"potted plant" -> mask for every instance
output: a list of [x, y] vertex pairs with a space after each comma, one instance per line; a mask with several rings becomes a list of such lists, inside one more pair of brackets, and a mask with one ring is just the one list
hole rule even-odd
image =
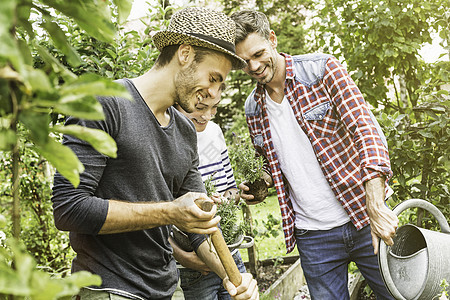
[[257, 203], [261, 202], [268, 196], [268, 188], [266, 182], [262, 177], [264, 173], [263, 167], [264, 163], [264, 157], [256, 155], [255, 149], [251, 143], [248, 135], [237, 136], [235, 134], [233, 140], [233, 145], [229, 147], [229, 152], [230, 160], [232, 164], [235, 176], [237, 181], [245, 183], [250, 189], [245, 193], [254, 195], [254, 200], [247, 202]]
[[217, 205], [218, 209], [216, 214], [221, 217], [220, 226], [224, 239], [226, 243], [230, 249], [230, 251], [240, 246], [244, 239], [244, 234], [246, 230], [246, 224], [239, 222], [237, 213], [240, 211], [242, 203], [236, 203], [232, 200], [219, 195], [216, 192], [216, 187], [212, 181], [214, 173], [204, 182], [208, 197], [220, 197], [221, 201]]

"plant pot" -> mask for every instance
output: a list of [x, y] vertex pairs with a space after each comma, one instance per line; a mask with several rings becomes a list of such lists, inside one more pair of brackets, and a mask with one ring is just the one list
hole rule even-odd
[[268, 195], [268, 188], [266, 182], [261, 178], [252, 183], [248, 183], [247, 181], [246, 185], [249, 187], [249, 191], [245, 192], [254, 196], [254, 200], [248, 200], [247, 202], [251, 204], [256, 204], [262, 202]]
[[[244, 249], [252, 247], [254, 245], [254, 241], [253, 237], [244, 235], [239, 235], [232, 243], [227, 245], [231, 253], [234, 249]], [[245, 240], [245, 244], [244, 242]]]

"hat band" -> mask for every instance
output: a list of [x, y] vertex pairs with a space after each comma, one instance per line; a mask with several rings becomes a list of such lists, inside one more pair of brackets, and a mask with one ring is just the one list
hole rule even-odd
[[235, 48], [234, 44], [231, 43], [223, 40], [221, 39], [215, 38], [211, 36], [197, 33], [187, 33], [190, 35], [197, 37], [215, 44], [233, 53], [235, 53]]

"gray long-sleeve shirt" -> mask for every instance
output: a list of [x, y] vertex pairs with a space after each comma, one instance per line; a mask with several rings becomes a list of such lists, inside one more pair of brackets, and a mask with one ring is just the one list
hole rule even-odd
[[[118, 81], [125, 85], [135, 101], [114, 97], [99, 98], [105, 114], [105, 121], [88, 121], [71, 118], [65, 124], [76, 124], [104, 130], [114, 138], [118, 147], [117, 158], [109, 158], [96, 151], [87, 143], [70, 136], [65, 136], [63, 143], [73, 150], [86, 168], [80, 177], [80, 185], [76, 189], [58, 173], [54, 176], [53, 203], [55, 223], [59, 229], [70, 231], [71, 244], [77, 255], [72, 264], [72, 272], [87, 270], [102, 277], [102, 289], [106, 289], [110, 292], [137, 299], [157, 299], [170, 297], [175, 290], [178, 276], [168, 237], [171, 230], [170, 226], [162, 226], [151, 229], [117, 234], [97, 235], [107, 217], [108, 199], [133, 202], [170, 201], [190, 191], [205, 192], [201, 177], [197, 169], [198, 161], [196, 133], [194, 126], [190, 121], [173, 108], [169, 107], [170, 123], [165, 127], [161, 126], [130, 80]], [[198, 247], [203, 240], [203, 236], [191, 235], [194, 247]]]

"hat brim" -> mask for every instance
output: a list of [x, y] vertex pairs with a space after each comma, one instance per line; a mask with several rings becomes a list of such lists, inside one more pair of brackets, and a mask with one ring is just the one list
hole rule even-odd
[[232, 60], [232, 67], [234, 70], [243, 68], [248, 65], [245, 61], [234, 53], [226, 49], [206, 40], [187, 34], [169, 31], [158, 31], [152, 38], [155, 45], [160, 52], [164, 47], [172, 45], [176, 45], [187, 44], [207, 48], [221, 52], [228, 55]]

